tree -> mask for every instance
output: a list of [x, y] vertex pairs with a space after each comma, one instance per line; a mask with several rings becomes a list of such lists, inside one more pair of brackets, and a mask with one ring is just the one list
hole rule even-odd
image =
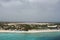
[[30, 25], [26, 24], [24, 25], [25, 31], [31, 30], [32, 28]]

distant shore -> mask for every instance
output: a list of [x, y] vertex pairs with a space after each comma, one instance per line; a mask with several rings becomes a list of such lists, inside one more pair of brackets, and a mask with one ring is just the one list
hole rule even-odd
[[5, 30], [0, 30], [0, 32], [6, 32], [17, 33], [34, 33], [45, 32], [60, 32], [60, 30], [35, 30], [23, 31], [17, 31]]

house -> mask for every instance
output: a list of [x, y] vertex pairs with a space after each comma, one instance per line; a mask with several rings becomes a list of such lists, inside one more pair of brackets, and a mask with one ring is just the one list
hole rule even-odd
[[47, 27], [50, 29], [57, 29], [57, 25], [48, 25]]

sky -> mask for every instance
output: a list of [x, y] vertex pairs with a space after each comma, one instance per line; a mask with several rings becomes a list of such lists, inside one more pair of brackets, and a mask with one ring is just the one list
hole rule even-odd
[[0, 0], [0, 21], [4, 21], [13, 22], [60, 22], [60, 0]]

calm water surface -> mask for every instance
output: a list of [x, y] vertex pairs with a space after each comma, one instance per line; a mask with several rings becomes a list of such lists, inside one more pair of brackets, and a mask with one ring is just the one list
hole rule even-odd
[[45, 32], [47, 33], [43, 32], [41, 33], [0, 33], [0, 40], [60, 40], [60, 32]]

